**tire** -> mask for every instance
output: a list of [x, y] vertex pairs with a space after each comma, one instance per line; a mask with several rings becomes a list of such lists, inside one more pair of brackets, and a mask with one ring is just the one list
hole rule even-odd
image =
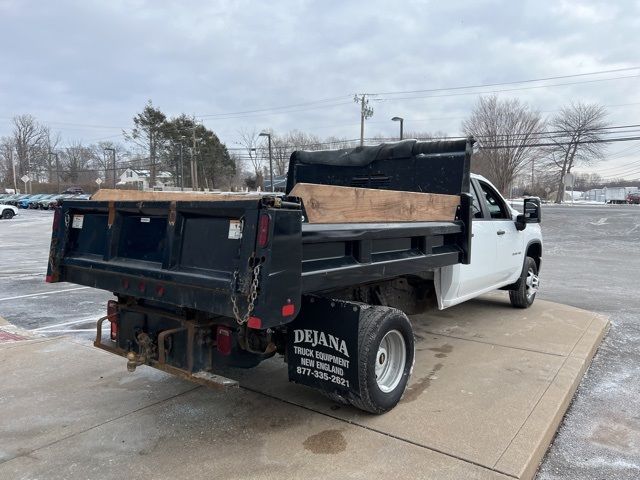
[[539, 284], [538, 270], [537, 265], [534, 259], [530, 257], [526, 257], [521, 275], [516, 284], [514, 289], [509, 291], [509, 295], [512, 306], [516, 308], [528, 308], [533, 304], [538, 290]]
[[358, 347], [359, 390], [356, 396], [351, 396], [350, 401], [353, 406], [368, 412], [379, 414], [389, 411], [398, 403], [404, 392], [413, 367], [414, 357], [414, 338], [411, 325], [406, 315], [399, 310], [390, 307], [372, 306], [362, 310], [359, 323]]
[[9, 219], [13, 218], [14, 214], [13, 210], [9, 209], [5, 209], [2, 213], [2, 218], [5, 219]]

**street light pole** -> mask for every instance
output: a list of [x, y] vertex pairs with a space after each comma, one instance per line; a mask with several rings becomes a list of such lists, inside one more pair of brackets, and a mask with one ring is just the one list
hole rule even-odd
[[260, 136], [264, 136], [268, 137], [269, 163], [270, 175], [271, 191], [273, 192], [275, 191], [273, 177], [272, 151], [271, 134], [269, 133], [263, 132], [258, 135]]
[[17, 187], [16, 168], [16, 167], [13, 156], [13, 147], [12, 145], [9, 152], [10, 158], [12, 171], [13, 175], [14, 193], [18, 191]]
[[104, 151], [111, 151], [112, 153], [112, 157], [113, 177], [113, 187], [115, 190], [116, 186], [116, 173], [117, 175], [116, 168], [116, 153], [115, 148], [110, 147], [106, 147], [105, 149], [104, 147]]
[[49, 155], [51, 156], [55, 156], [56, 162], [56, 168], [57, 186], [57, 192], [60, 193], [60, 175], [59, 162], [58, 153], [52, 152], [50, 150]]
[[180, 185], [181, 191], [184, 191], [184, 172], [183, 151], [183, 144], [181, 139], [180, 146]]
[[395, 121], [399, 121], [400, 123], [400, 140], [403, 140], [403, 124], [404, 118], [395, 116], [390, 120]]

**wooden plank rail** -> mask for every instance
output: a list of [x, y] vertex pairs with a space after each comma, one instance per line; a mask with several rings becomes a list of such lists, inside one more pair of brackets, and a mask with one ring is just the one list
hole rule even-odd
[[232, 194], [228, 193], [205, 193], [174, 191], [147, 191], [129, 190], [101, 189], [91, 196], [91, 200], [104, 201], [224, 201], [254, 199], [259, 199], [266, 194], [257, 192]]
[[309, 223], [347, 223], [370, 222], [441, 221], [451, 221], [455, 219], [456, 210], [460, 202], [460, 196], [452, 195], [397, 191], [301, 183], [297, 183], [289, 195], [300, 197], [303, 201]]

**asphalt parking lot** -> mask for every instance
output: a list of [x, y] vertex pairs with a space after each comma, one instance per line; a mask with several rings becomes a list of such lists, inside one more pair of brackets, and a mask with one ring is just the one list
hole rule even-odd
[[[640, 265], [640, 208], [633, 206], [549, 206], [543, 210], [543, 228], [545, 243], [540, 298], [591, 310], [608, 315], [611, 321], [611, 328], [581, 385], [572, 405], [540, 470], [538, 478], [637, 478], [640, 474], [640, 403], [640, 323], [638, 319], [640, 304], [635, 285]], [[83, 341], [91, 339], [96, 318], [103, 315], [110, 294], [74, 285], [44, 283], [52, 212], [21, 211], [21, 215], [10, 221], [0, 221], [0, 315], [16, 325], [43, 335], [71, 335]]]

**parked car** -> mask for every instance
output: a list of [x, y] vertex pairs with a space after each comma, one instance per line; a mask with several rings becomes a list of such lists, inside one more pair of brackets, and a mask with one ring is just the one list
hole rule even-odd
[[10, 219], [14, 217], [14, 216], [18, 214], [18, 208], [14, 206], [6, 204], [0, 203], [0, 218], [5, 219]]
[[59, 206], [63, 200], [70, 199], [78, 199], [79, 195], [73, 194], [61, 194], [57, 195], [54, 195], [52, 198], [46, 199], [40, 201], [40, 208], [46, 210], [55, 208]]
[[632, 192], [634, 193], [629, 193], [627, 196], [627, 203], [630, 204], [640, 204], [640, 192]]
[[28, 194], [15, 194], [3, 199], [3, 203], [9, 205], [17, 206], [18, 201], [29, 196]]
[[28, 208], [32, 209], [36, 209], [40, 208], [40, 202], [43, 201], [47, 201], [55, 196], [55, 194], [45, 194], [37, 198], [33, 198], [29, 200]]
[[32, 195], [28, 195], [22, 198], [18, 201], [16, 206], [20, 208], [25, 208], [23, 209], [29, 208], [29, 205], [31, 201], [35, 200], [44, 196], [44, 194], [36, 194]]
[[82, 188], [77, 186], [71, 186], [73, 187], [69, 187], [62, 193], [67, 194], [84, 194], [84, 192]]

